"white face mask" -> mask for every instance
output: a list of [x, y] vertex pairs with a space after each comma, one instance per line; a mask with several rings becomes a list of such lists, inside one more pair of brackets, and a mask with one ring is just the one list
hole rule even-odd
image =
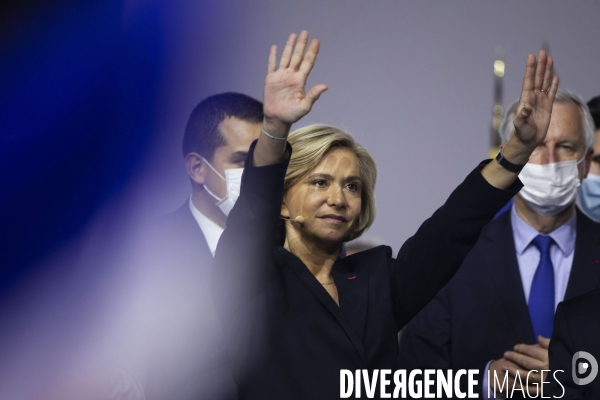
[[521, 197], [536, 213], [545, 216], [552, 216], [557, 214], [569, 206], [576, 198], [580, 184], [579, 171], [578, 165], [584, 160], [585, 157], [578, 161], [575, 160], [541, 165], [529, 163], [527, 163], [519, 175], [519, 179], [523, 182], [524, 186], [519, 193]]
[[223, 213], [227, 216], [230, 212], [238, 198], [240, 194], [241, 183], [243, 168], [225, 169], [225, 177], [222, 176], [207, 160], [203, 158], [206, 163], [220, 178], [226, 182], [227, 195], [222, 199], [221, 199], [211, 192], [205, 184], [204, 186], [205, 190], [213, 197], [217, 200], [216, 204]]
[[581, 207], [590, 218], [597, 222], [600, 222], [600, 175], [589, 173], [582, 183], [581, 190], [579, 198]]

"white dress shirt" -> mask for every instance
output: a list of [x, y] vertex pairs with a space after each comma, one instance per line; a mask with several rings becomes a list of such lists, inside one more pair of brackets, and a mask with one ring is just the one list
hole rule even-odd
[[[572, 266], [576, 235], [576, 210], [564, 224], [548, 234], [554, 241], [550, 248], [550, 257], [554, 271], [555, 295], [554, 303], [555, 309], [559, 302], [563, 301], [566, 291]], [[532, 242], [535, 237], [541, 233], [522, 219], [517, 213], [513, 204], [511, 208], [511, 221], [518, 265], [526, 301], [528, 303], [532, 281], [540, 260], [540, 251]], [[493, 394], [489, 397], [487, 392], [488, 385], [487, 372], [492, 361], [489, 361], [486, 367], [482, 386], [484, 399], [494, 398]]]
[[220, 237], [224, 230], [224, 229], [209, 219], [200, 212], [194, 205], [192, 201], [191, 195], [189, 201], [189, 206], [191, 211], [199, 226], [205, 238], [209, 248], [213, 256], [215, 255], [216, 248]]

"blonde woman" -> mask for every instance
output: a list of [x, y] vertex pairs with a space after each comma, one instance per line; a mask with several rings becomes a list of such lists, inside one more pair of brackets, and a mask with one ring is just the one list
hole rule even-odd
[[388, 246], [380, 246], [342, 259], [338, 257], [344, 241], [358, 237], [372, 224], [375, 216], [374, 189], [376, 178], [376, 165], [366, 150], [340, 129], [321, 125], [303, 128], [288, 136], [291, 125], [309, 112], [313, 104], [328, 87], [319, 84], [306, 93], [304, 87], [319, 50], [319, 41], [313, 40], [305, 51], [309, 34], [304, 30], [298, 38], [293, 33], [288, 39], [278, 68], [276, 64], [276, 46], [271, 47], [264, 90], [264, 121], [262, 134], [251, 148], [245, 167], [240, 196], [229, 216], [227, 226], [217, 248], [213, 272], [213, 294], [232, 360], [240, 399], [332, 399], [340, 397], [340, 370], [396, 369], [397, 333], [452, 277], [477, 239], [482, 228], [522, 186], [517, 178], [519, 167], [525, 164], [534, 148], [543, 141], [548, 128], [558, 77], [552, 75], [552, 60], [542, 51], [537, 59], [529, 54], [521, 98], [522, 105], [514, 121], [517, 132], [503, 149], [498, 160], [480, 164], [403, 246], [395, 259]]

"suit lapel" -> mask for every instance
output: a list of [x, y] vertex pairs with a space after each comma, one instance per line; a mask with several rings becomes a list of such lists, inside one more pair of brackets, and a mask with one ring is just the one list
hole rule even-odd
[[576, 236], [575, 247], [572, 266], [564, 301], [597, 288], [600, 278], [600, 225], [595, 223], [587, 217], [576, 208], [577, 215]]
[[343, 313], [362, 343], [364, 337], [369, 295], [369, 279], [368, 268], [353, 268], [352, 265], [368, 265], [368, 259], [362, 259], [361, 254], [356, 254], [350, 258], [340, 259], [334, 265], [332, 273], [336, 282], [338, 292], [340, 307]]
[[[193, 249], [194, 253], [201, 257], [195, 263], [201, 263], [201, 261], [208, 261], [208, 268], [212, 262], [212, 254], [209, 248], [205, 237], [198, 223], [190, 210], [188, 201], [186, 201], [182, 207], [175, 211], [181, 231], [180, 240], [186, 240], [188, 243], [188, 248]], [[202, 262], [203, 266], [207, 262]]]
[[484, 235], [488, 243], [482, 250], [487, 260], [485, 264], [493, 281], [492, 285], [500, 298], [507, 317], [518, 340], [527, 343], [535, 343], [533, 331], [530, 319], [517, 260], [511, 221], [511, 211], [503, 214], [490, 224]]
[[[356, 331], [354, 326], [357, 322], [351, 323], [344, 313], [310, 271], [297, 257], [283, 248], [279, 248], [280, 253], [293, 272], [334, 317], [344, 330], [366, 365], [365, 351], [361, 339]], [[344, 280], [347, 280], [344, 274], [334, 272], [333, 276], [337, 286], [340, 303], [344, 308], [347, 301], [349, 307], [358, 308], [357, 302], [361, 300], [357, 293], [349, 294]], [[334, 271], [337, 270], [335, 266], [341, 262], [339, 259], [334, 266]], [[350, 298], [356, 294], [356, 299], [352, 300]]]

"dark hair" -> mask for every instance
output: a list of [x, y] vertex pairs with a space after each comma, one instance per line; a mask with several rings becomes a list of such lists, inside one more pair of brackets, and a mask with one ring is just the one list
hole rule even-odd
[[215, 95], [208, 97], [197, 105], [192, 112], [188, 120], [185, 131], [182, 148], [184, 157], [191, 152], [196, 152], [211, 161], [214, 153], [217, 148], [226, 144], [225, 140], [219, 131], [218, 127], [221, 122], [229, 117], [234, 117], [247, 122], [258, 123], [262, 122], [263, 118], [263, 107], [262, 103], [244, 94], [229, 92]]
[[599, 96], [592, 98], [587, 104], [593, 119], [595, 127], [595, 129], [600, 129], [600, 96]]

